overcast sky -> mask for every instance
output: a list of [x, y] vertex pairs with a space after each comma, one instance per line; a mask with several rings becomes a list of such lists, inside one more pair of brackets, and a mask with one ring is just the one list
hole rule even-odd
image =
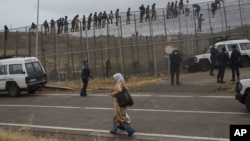
[[[131, 9], [131, 11], [138, 11], [138, 7], [142, 4], [147, 5], [151, 5], [156, 2], [156, 8], [165, 8], [167, 3], [176, 0], [39, 0], [39, 24], [42, 24], [46, 20], [50, 21], [52, 19], [56, 20], [61, 17], [68, 16], [68, 19], [72, 19], [76, 14], [79, 14], [80, 18], [85, 14], [87, 16], [91, 13], [97, 12], [101, 12], [105, 10], [108, 14], [110, 10], [115, 11], [118, 7], [120, 10], [120, 12], [126, 12], [129, 6]], [[38, 0], [0, 0], [1, 5], [0, 6], [1, 19], [0, 22], [0, 30], [4, 30], [4, 25], [6, 25], [10, 28], [8, 29], [21, 27], [30, 26], [32, 22], [36, 23], [37, 17], [37, 6]], [[207, 2], [213, 0], [189, 0], [190, 4], [195, 3]], [[187, 0], [183, 0], [185, 5], [186, 1]]]

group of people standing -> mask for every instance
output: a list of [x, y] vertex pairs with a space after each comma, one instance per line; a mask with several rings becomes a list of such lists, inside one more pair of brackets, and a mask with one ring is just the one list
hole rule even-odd
[[213, 45], [210, 50], [211, 55], [210, 57], [211, 61], [211, 65], [210, 74], [211, 76], [215, 76], [214, 75], [213, 71], [217, 60], [218, 62], [218, 70], [217, 79], [217, 83], [225, 83], [224, 78], [225, 70], [228, 65], [231, 67], [232, 74], [232, 78], [231, 81], [236, 81], [236, 77], [238, 82], [240, 75], [239, 68], [240, 64], [241, 54], [237, 49], [237, 45], [232, 45], [231, 48], [232, 48], [232, 52], [230, 58], [229, 55], [226, 51], [226, 49], [227, 48], [223, 47], [221, 52], [219, 52]]

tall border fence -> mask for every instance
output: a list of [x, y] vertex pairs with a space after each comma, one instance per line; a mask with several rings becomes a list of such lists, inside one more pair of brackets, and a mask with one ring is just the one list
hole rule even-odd
[[[168, 59], [164, 52], [164, 48], [168, 45], [180, 49], [183, 55], [183, 59], [192, 55], [202, 53], [204, 49], [208, 47], [219, 39], [223, 38], [232, 39], [249, 39], [250, 7], [250, 2], [247, 0], [228, 0], [221, 3], [221, 7], [216, 10], [214, 17], [211, 11], [211, 6], [212, 2], [200, 3], [201, 8], [200, 12], [203, 16], [201, 27], [202, 33], [197, 30], [199, 24], [198, 19], [194, 14], [195, 10], [192, 5], [188, 5], [189, 9], [189, 15], [180, 13], [175, 17], [168, 17], [169, 11], [165, 9], [156, 9], [157, 19], [150, 19], [145, 20], [145, 14], [142, 22], [140, 19], [140, 11], [131, 11], [130, 24], [126, 24], [126, 13], [119, 13], [119, 17], [116, 26], [114, 18], [112, 23], [102, 19], [100, 28], [94, 26], [93, 16], [90, 29], [87, 29], [88, 19], [88, 15], [86, 15], [86, 23], [80, 16], [76, 25], [78, 28], [73, 32], [71, 24], [72, 21], [68, 21], [68, 32], [64, 32], [62, 28], [62, 33], [58, 33], [58, 26], [55, 24], [55, 30], [50, 30], [45, 35], [45, 30], [43, 25], [39, 25], [35, 30], [28, 26], [21, 28], [10, 29], [7, 41], [4, 37], [4, 31], [0, 31], [0, 48], [5, 55], [28, 56], [35, 56], [37, 51], [37, 56], [41, 61], [46, 70], [48, 75], [48, 79], [53, 80], [79, 80], [83, 60], [89, 60], [90, 67], [95, 77], [107, 77], [116, 72], [120, 72], [127, 75], [135, 75], [144, 74], [157, 75], [160, 73], [168, 73]], [[36, 44], [36, 30], [38, 30], [38, 47]]]

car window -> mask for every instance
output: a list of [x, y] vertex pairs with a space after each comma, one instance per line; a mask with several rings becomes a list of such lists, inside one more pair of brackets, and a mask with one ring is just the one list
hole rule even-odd
[[241, 49], [242, 50], [250, 50], [250, 43], [240, 43]]
[[238, 44], [228, 44], [227, 47], [228, 45], [228, 50], [231, 51], [232, 51], [232, 46], [235, 45], [237, 50], [239, 50], [239, 48]]
[[22, 64], [13, 64], [9, 65], [9, 73], [12, 74], [23, 74]]
[[6, 67], [8, 66], [4, 65], [0, 65], [0, 75], [4, 75], [7, 74]]
[[36, 71], [41, 71], [42, 70], [41, 66], [39, 62], [34, 62], [33, 64], [35, 68]]
[[222, 48], [227, 46], [223, 45], [218, 45], [217, 48], [218, 51], [221, 52], [222, 52]]
[[33, 63], [27, 63], [25, 64], [26, 68], [26, 69], [28, 73], [33, 72], [35, 72], [34, 68], [32, 64]]

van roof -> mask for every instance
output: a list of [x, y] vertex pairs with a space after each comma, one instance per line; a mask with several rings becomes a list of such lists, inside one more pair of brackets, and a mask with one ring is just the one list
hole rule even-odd
[[249, 42], [250, 44], [250, 41], [247, 39], [242, 39], [238, 40], [234, 40], [222, 41], [215, 44], [216, 45], [226, 44], [230, 44], [243, 43]]
[[16, 58], [12, 58], [0, 59], [0, 64], [14, 64], [22, 62], [21, 63], [31, 62], [40, 61], [35, 57], [14, 57]]

